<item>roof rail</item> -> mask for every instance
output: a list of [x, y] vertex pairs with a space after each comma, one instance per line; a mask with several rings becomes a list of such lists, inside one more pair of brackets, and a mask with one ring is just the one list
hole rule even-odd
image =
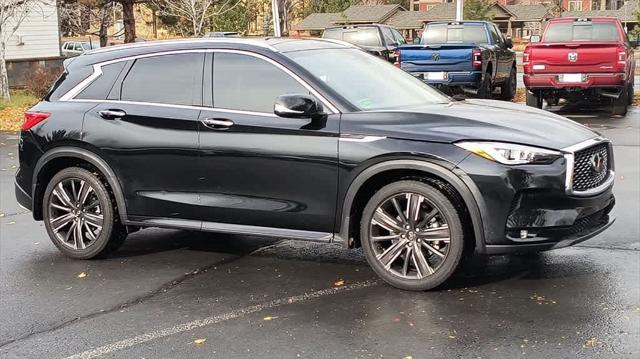
[[192, 38], [190, 39], [167, 40], [132, 43], [110, 46], [85, 52], [85, 54], [91, 54], [104, 53], [123, 49], [140, 48], [174, 44], [203, 43], [231, 43], [253, 45], [268, 49], [275, 52], [279, 52], [276, 48], [263, 41], [254, 39], [232, 38]]

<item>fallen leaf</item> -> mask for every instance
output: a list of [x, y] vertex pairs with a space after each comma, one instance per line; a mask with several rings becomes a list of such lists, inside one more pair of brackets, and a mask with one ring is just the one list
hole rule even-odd
[[16, 223], [15, 221], [11, 221], [6, 224], [8, 225], [12, 225]]
[[265, 321], [269, 321], [279, 318], [276, 316], [267, 316], [262, 319]]
[[344, 286], [345, 282], [345, 281], [341, 279], [341, 280], [336, 281], [334, 284], [334, 286], [338, 287], [343, 286]]
[[590, 347], [592, 348], [597, 346], [600, 342], [594, 337], [590, 337], [592, 338], [588, 338], [585, 343], [585, 347]]
[[198, 345], [202, 345], [206, 342], [206, 338], [198, 338], [200, 339], [196, 339], [192, 342], [194, 342], [194, 344]]
[[406, 356], [402, 359], [412, 359], [414, 358], [410, 355]]
[[79, 273], [77, 277], [80, 278], [84, 278], [88, 275], [84, 272], [80, 272], [82, 273]]

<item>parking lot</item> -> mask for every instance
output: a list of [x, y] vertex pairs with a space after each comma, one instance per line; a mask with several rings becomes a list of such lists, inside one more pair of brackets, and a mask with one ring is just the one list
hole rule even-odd
[[471, 266], [440, 290], [419, 293], [400, 291], [382, 283], [368, 267], [361, 252], [323, 244], [147, 228], [130, 236], [121, 250], [106, 260], [79, 261], [65, 258], [48, 239], [42, 222], [37, 222], [14, 202], [13, 177], [17, 163], [17, 134], [0, 134], [0, 213], [0, 358], [110, 357], [121, 358], [218, 358], [241, 357], [282, 358], [311, 357], [383, 358], [592, 357], [635, 358], [640, 350], [640, 111], [636, 106], [623, 118], [612, 118], [603, 110], [559, 107], [550, 109], [585, 124], [613, 140], [616, 159], [616, 223], [606, 232], [577, 246], [531, 256], [505, 256], [477, 259]]

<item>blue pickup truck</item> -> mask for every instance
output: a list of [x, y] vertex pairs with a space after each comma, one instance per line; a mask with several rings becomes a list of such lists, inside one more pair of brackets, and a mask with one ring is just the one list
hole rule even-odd
[[516, 56], [510, 39], [505, 39], [494, 23], [481, 21], [466, 21], [464, 22], [433, 22], [426, 25], [419, 44], [399, 46], [396, 55], [396, 65], [429, 84], [439, 88], [452, 95], [459, 93], [471, 93], [483, 98], [490, 98], [495, 88], [500, 88], [502, 100], [511, 100], [515, 97], [517, 81]]

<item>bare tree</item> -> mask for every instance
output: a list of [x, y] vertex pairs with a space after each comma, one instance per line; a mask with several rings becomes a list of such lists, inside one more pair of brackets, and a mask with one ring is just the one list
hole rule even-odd
[[169, 15], [178, 17], [183, 19], [189, 23], [191, 28], [189, 32], [192, 32], [193, 36], [202, 36], [205, 25], [207, 20], [223, 14], [235, 8], [241, 2], [233, 0], [154, 0], [154, 3], [160, 8], [163, 15]]
[[10, 100], [8, 77], [6, 63], [6, 45], [9, 40], [16, 32], [25, 19], [32, 13], [37, 12], [43, 13], [44, 16], [42, 5], [45, 5], [47, 0], [0, 0], [0, 96], [6, 100]]
[[[107, 30], [111, 21], [114, 3], [110, 1], [102, 0], [78, 0], [73, 2], [67, 1], [58, 3], [58, 10], [61, 27], [66, 33], [83, 35], [90, 34], [99, 36], [100, 42], [100, 46], [103, 47], [107, 45], [108, 37]], [[93, 32], [89, 31], [95, 24], [98, 30]]]

